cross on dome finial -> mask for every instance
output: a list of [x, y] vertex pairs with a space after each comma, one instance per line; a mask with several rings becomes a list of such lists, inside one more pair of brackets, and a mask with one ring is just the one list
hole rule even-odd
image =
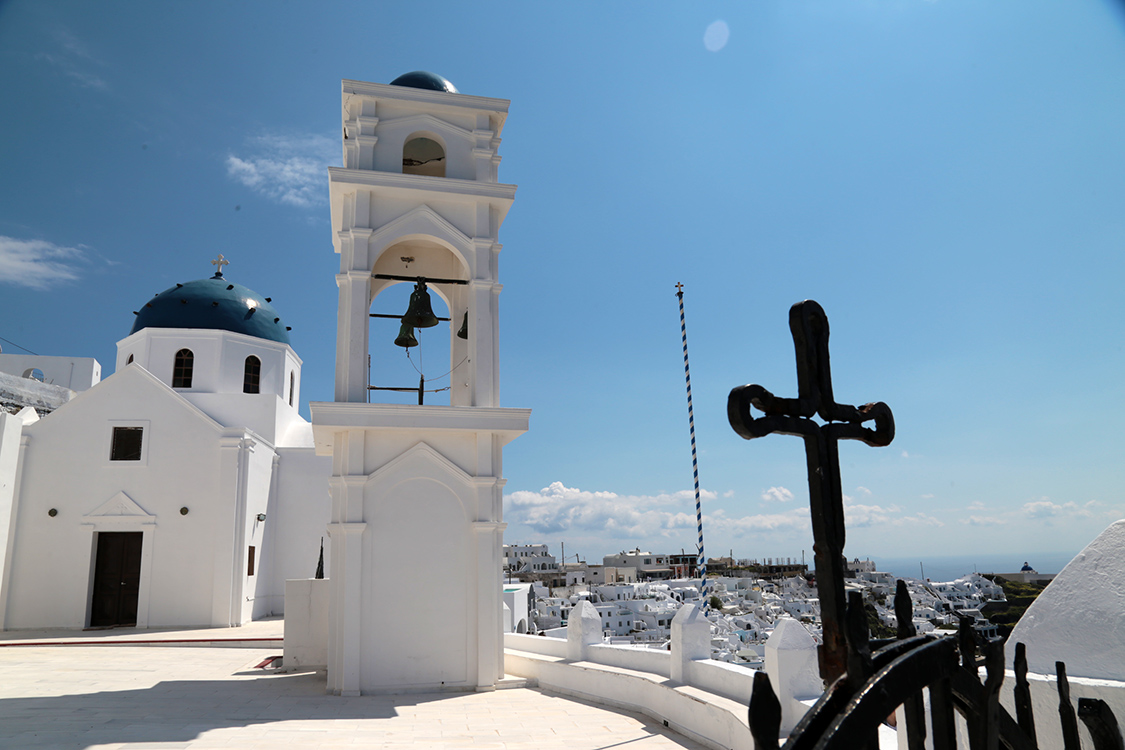
[[223, 266], [231, 264], [224, 258], [223, 254], [219, 254], [216, 260], [211, 260], [210, 264], [217, 266], [215, 276], [219, 278], [223, 276], [222, 272]]

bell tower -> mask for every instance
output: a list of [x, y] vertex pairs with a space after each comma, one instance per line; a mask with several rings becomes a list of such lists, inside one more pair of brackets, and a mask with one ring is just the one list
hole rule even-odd
[[[498, 373], [499, 229], [514, 199], [516, 186], [498, 182], [499, 145], [509, 101], [461, 94], [445, 78], [418, 71], [386, 84], [342, 81], [343, 168], [329, 168], [333, 241], [340, 258], [335, 401], [310, 404], [318, 454], [333, 455], [332, 496], [328, 690], [340, 695], [439, 689], [492, 689], [503, 674], [501, 571], [502, 539], [502, 447], [527, 430], [531, 410], [500, 408]], [[419, 384], [417, 403], [388, 403], [388, 392], [371, 387], [368, 368], [401, 353], [421, 325], [447, 326], [450, 405], [424, 404], [425, 383]], [[381, 294], [401, 283], [412, 286], [410, 313], [429, 308], [430, 294], [438, 295], [450, 312], [446, 320], [403, 319], [398, 338], [370, 338], [372, 317], [390, 317], [379, 303]]]

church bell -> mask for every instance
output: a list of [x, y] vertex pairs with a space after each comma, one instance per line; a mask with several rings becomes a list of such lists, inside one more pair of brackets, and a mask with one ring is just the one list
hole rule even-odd
[[408, 325], [412, 328], [429, 328], [437, 325], [439, 321], [432, 311], [431, 301], [424, 278], [419, 278], [414, 290], [411, 294], [408, 309], [402, 318], [403, 326]]
[[409, 348], [418, 346], [418, 342], [414, 335], [412, 326], [406, 322], [404, 316], [404, 321], [401, 325], [399, 334], [395, 340], [395, 345], [405, 348]]
[[468, 313], [466, 310], [463, 320], [462, 325], [456, 334], [458, 338], [463, 339], [468, 339]]

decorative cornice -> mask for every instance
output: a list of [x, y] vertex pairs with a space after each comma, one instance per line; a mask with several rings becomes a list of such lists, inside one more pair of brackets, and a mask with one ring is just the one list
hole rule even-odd
[[329, 167], [330, 185], [352, 188], [379, 188], [401, 190], [414, 190], [442, 194], [452, 197], [461, 196], [505, 201], [509, 202], [514, 201], [517, 185], [486, 182], [445, 177], [438, 177], [371, 170], [351, 169], [340, 167]]
[[500, 434], [511, 439], [527, 431], [531, 409], [492, 407], [432, 406], [335, 402], [311, 402], [310, 407], [315, 432], [335, 432], [351, 430], [376, 429], [424, 430], [472, 433], [484, 432]]
[[424, 103], [471, 109], [506, 115], [510, 104], [510, 100], [476, 96], [459, 93], [455, 94], [415, 88], [345, 79], [341, 81], [343, 94]]

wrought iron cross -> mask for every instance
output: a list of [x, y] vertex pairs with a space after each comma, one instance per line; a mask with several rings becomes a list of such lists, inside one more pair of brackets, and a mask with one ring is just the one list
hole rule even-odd
[[[860, 440], [871, 446], [878, 447], [889, 445], [895, 436], [892, 410], [882, 402], [857, 407], [836, 403], [833, 396], [829, 360], [829, 324], [823, 309], [815, 301], [807, 300], [791, 306], [789, 323], [795, 346], [799, 394], [796, 399], [776, 397], [760, 385], [745, 385], [734, 388], [728, 398], [728, 419], [734, 431], [747, 440], [775, 433], [799, 436], [805, 441], [814, 545], [815, 570], [821, 610], [823, 642], [819, 652], [820, 675], [828, 685], [845, 672], [847, 651], [843, 627], [846, 604], [843, 584], [845, 529], [837, 442], [842, 439]], [[765, 415], [754, 419], [751, 407]], [[825, 423], [820, 425], [811, 418], [817, 414]], [[874, 429], [862, 427], [868, 421], [874, 421]]]

